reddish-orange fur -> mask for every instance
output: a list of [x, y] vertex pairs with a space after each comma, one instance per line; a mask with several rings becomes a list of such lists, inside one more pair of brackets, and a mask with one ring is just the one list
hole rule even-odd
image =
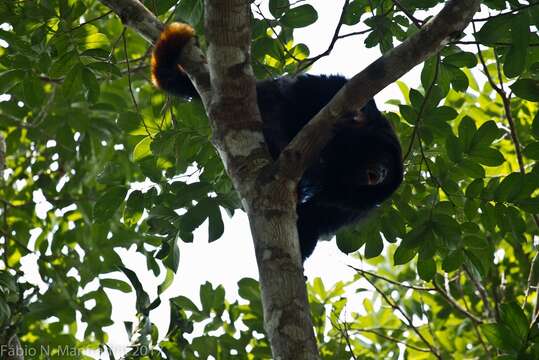
[[[190, 25], [183, 23], [175, 22], [166, 26], [163, 32], [161, 33], [160, 38], [155, 46], [152, 56], [151, 63], [151, 78], [154, 85], [161, 88], [162, 86], [157, 75], [157, 71], [161, 61], [171, 60], [167, 59], [170, 54], [179, 53], [191, 38], [195, 37], [195, 30]], [[183, 72], [182, 68], [178, 64], [178, 71]]]

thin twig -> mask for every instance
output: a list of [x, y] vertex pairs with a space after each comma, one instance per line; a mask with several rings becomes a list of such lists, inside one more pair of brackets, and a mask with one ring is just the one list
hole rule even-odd
[[[344, 329], [342, 329], [340, 325], [336, 323], [330, 318], [330, 322], [332, 323], [332, 326], [338, 330], [344, 338], [350, 351], [351, 356], [354, 360], [358, 360], [353, 351], [353, 348], [351, 343], [350, 338], [348, 327], [348, 324], [346, 320], [346, 306], [344, 310], [345, 311], [344, 318], [343, 322], [342, 322]], [[336, 319], [338, 320], [337, 314], [333, 311], [332, 311], [335, 316]]]
[[399, 282], [385, 277], [369, 271], [360, 269], [350, 265], [348, 265], [349, 267], [363, 275], [367, 274], [374, 277], [392, 284], [409, 289], [411, 289], [419, 291], [435, 291], [438, 290], [434, 287], [423, 287], [405, 284]]
[[406, 15], [414, 24], [418, 29], [422, 27], [422, 23], [418, 19], [413, 16], [413, 13], [412, 13], [405, 8], [400, 2], [399, 0], [392, 0], [392, 1], [396, 7]]
[[299, 67], [298, 72], [302, 72], [304, 70], [309, 67], [321, 58], [330, 54], [333, 49], [335, 44], [339, 37], [339, 33], [341, 28], [343, 24], [344, 16], [350, 0], [345, 0], [338, 23], [336, 27], [330, 44], [326, 50], [322, 53], [312, 58], [308, 59]]
[[472, 22], [483, 22], [496, 18], [512, 14], [519, 11], [535, 6], [539, 5], [539, 2], [536, 2], [525, 5], [512, 9], [509, 11], [495, 15], [490, 16], [482, 18], [472, 19]]
[[376, 335], [389, 341], [397, 343], [402, 344], [407, 347], [417, 351], [424, 352], [429, 352], [430, 354], [431, 350], [430, 349], [422, 348], [416, 346], [408, 343], [402, 340], [386, 335], [375, 330], [369, 329], [354, 329], [354, 331], [372, 333]]
[[31, 128], [37, 127], [45, 120], [54, 101], [56, 95], [57, 87], [56, 85], [53, 85], [52, 91], [47, 101], [41, 109], [39, 113], [37, 115], [34, 122], [27, 124], [28, 127]]
[[141, 119], [146, 132], [149, 137], [152, 138], [152, 136], [146, 124], [144, 119], [140, 113], [138, 105], [132, 88], [132, 84], [130, 66], [127, 49], [127, 43], [126, 39], [125, 34], [127, 28], [125, 26], [124, 28], [121, 36], [123, 40], [124, 51], [126, 63], [128, 71], [127, 76], [128, 74], [128, 82], [129, 86], [128, 86], [131, 97], [136, 111], [139, 115]]
[[468, 277], [474, 285], [484, 305], [486, 311], [489, 317], [493, 317], [493, 313], [488, 298], [488, 294], [486, 290], [483, 285], [471, 272], [466, 266], [463, 266], [464, 271], [467, 275]]
[[421, 124], [421, 120], [426, 107], [426, 104], [431, 94], [438, 77], [440, 64], [440, 54], [436, 54], [437, 58], [434, 75], [432, 80], [428, 88], [425, 93], [425, 95], [418, 114], [416, 122], [407, 151], [403, 157], [403, 161], [405, 161], [411, 153], [415, 139], [418, 134], [419, 128]]
[[[525, 298], [522, 304], [522, 305], [523, 310], [527, 302], [532, 286], [534, 285], [532, 284], [533, 278], [533, 270], [535, 267], [539, 257], [539, 252], [536, 251], [535, 255], [532, 260], [527, 281], [527, 287], [525, 293]], [[537, 302], [534, 306], [534, 310], [533, 313], [536, 314], [537, 312]]]
[[[482, 337], [482, 336], [478, 328], [478, 324], [477, 322], [472, 320], [472, 325], [480, 343], [485, 351], [486, 356], [487, 355], [488, 359], [489, 359], [493, 358], [491, 356], [488, 348]], [[461, 287], [459, 286], [458, 288], [460, 292], [462, 300], [466, 309], [467, 313], [471, 314], [471, 310], [466, 300], [465, 296]]]
[[464, 308], [453, 298], [449, 292], [447, 292], [439, 286], [436, 282], [437, 281], [433, 281], [434, 286], [437, 292], [453, 307], [465, 316], [472, 320], [472, 322], [481, 324], [484, 321], [478, 317], [465, 308]]
[[362, 35], [373, 31], [374, 30], [373, 28], [369, 28], [364, 30], [353, 32], [341, 35], [338, 36], [338, 39], [341, 39], [349, 37], [358, 35]]
[[257, 9], [257, 13], [263, 18], [266, 23], [266, 25], [272, 32], [273, 33], [283, 49], [287, 55], [291, 57], [294, 60], [299, 63], [303, 61], [303, 60], [296, 58], [295, 55], [290, 52], [286, 45], [282, 40], [279, 33], [278, 33], [272, 25], [264, 15], [258, 4], [255, 4], [255, 5]]
[[[451, 41], [450, 44], [455, 45], [474, 45], [481, 44], [480, 42], [476, 41], [469, 41], [459, 40], [457, 41]], [[512, 43], [504, 42], [496, 42], [490, 43], [491, 42], [487, 43], [494, 46], [509, 46], [513, 45]], [[526, 46], [531, 47], [539, 47], [539, 43], [530, 43]]]
[[364, 276], [364, 279], [369, 282], [382, 297], [387, 304], [393, 309], [401, 314], [405, 318], [407, 323], [406, 325], [413, 330], [416, 334], [430, 350], [436, 358], [441, 360], [442, 358], [440, 354], [438, 349], [436, 348], [430, 343], [413, 323], [412, 319], [395, 303], [378, 287], [376, 285], [368, 276]]
[[84, 22], [70, 29], [70, 31], [73, 31], [86, 25], [96, 21], [105, 17], [113, 13], [113, 11], [111, 10], [99, 16]]

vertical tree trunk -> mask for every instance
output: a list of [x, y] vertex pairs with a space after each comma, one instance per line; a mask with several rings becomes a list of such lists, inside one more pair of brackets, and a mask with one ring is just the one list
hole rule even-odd
[[256, 101], [256, 83], [250, 63], [251, 19], [249, 2], [242, 0], [206, 0], [206, 12], [205, 25], [208, 44], [208, 63], [211, 75], [212, 100], [207, 110], [214, 128], [214, 142], [241, 197], [250, 221], [259, 271], [265, 327], [275, 359], [319, 359], [310, 313], [296, 229], [296, 183], [277, 178], [269, 168], [273, 163], [262, 134], [262, 124]]

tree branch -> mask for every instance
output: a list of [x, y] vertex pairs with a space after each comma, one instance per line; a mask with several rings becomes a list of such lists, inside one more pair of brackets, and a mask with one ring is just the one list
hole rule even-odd
[[480, 0], [449, 0], [439, 14], [423, 25], [420, 30], [398, 46], [385, 54], [351, 79], [339, 92], [296, 136], [292, 141], [282, 152], [275, 165], [276, 171], [283, 176], [298, 181], [304, 171], [317, 157], [322, 149], [332, 137], [332, 129], [339, 121], [343, 114], [356, 110], [364, 106], [368, 100], [381, 90], [402, 76], [415, 66], [437, 52], [457, 34], [461, 32], [469, 23], [479, 7]]
[[[123, 23], [132, 28], [149, 42], [155, 44], [165, 26], [138, 0], [98, 0], [103, 4], [113, 10], [120, 18]], [[179, 59], [187, 73], [200, 95], [202, 100], [205, 105], [211, 100], [211, 92], [209, 76], [209, 71], [205, 56], [197, 44], [196, 39], [191, 39], [185, 46]]]

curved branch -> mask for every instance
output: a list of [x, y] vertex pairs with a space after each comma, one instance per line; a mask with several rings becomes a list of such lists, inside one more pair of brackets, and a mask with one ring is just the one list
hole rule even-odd
[[304, 171], [316, 158], [332, 136], [332, 129], [339, 121], [343, 114], [353, 111], [365, 105], [368, 100], [388, 85], [395, 81], [414, 67], [436, 53], [456, 35], [460, 33], [467, 26], [480, 5], [480, 0], [449, 0], [439, 14], [423, 25], [419, 31], [395, 48], [385, 54], [351, 79], [339, 92], [296, 136], [288, 146], [284, 149], [276, 163], [276, 171], [282, 176], [298, 181]]
[[[164, 24], [140, 2], [137, 0], [98, 0], [116, 13], [124, 24], [132, 28], [149, 42], [154, 45], [164, 28]], [[192, 39], [185, 46], [182, 52], [180, 61], [200, 95], [205, 105], [210, 101], [211, 93], [209, 72], [205, 56], [197, 44], [196, 40]]]

